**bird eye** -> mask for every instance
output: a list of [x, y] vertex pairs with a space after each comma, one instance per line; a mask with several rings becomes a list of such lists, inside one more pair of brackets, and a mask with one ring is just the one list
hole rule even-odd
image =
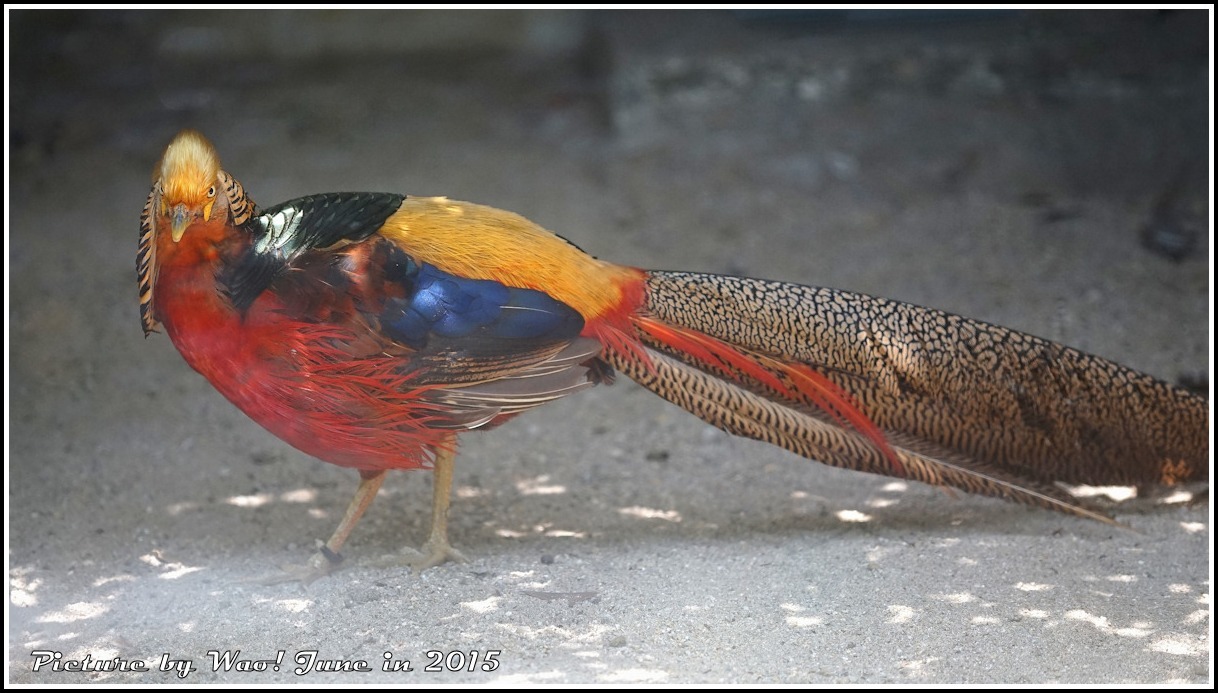
[[209, 188], [207, 192], [207, 197], [210, 198], [214, 198], [216, 193], [216, 190], [214, 185], [210, 187]]

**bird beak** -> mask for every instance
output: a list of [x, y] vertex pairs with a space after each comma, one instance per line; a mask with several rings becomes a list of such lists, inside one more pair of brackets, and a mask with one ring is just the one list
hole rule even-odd
[[193, 219], [193, 215], [189, 211], [185, 204], [177, 204], [171, 211], [171, 232], [172, 238], [175, 243], [179, 242], [184, 234], [185, 230]]

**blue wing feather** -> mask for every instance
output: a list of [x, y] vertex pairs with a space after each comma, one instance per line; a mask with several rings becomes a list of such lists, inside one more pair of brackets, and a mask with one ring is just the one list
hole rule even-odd
[[405, 271], [393, 279], [404, 292], [404, 296], [386, 299], [379, 317], [386, 336], [415, 349], [425, 349], [434, 337], [455, 341], [470, 338], [497, 340], [527, 340], [554, 342], [573, 339], [583, 330], [583, 319], [577, 311], [539, 291], [508, 287], [495, 281], [470, 279], [455, 276], [426, 263], [417, 263], [400, 249], [390, 246], [389, 266], [404, 267]]
[[[254, 320], [262, 309], [287, 314], [302, 322], [327, 323], [346, 328], [341, 348], [354, 361], [392, 356], [400, 360], [400, 372], [413, 372], [413, 385], [441, 383], [459, 386], [527, 375], [577, 342], [585, 324], [579, 312], [541, 291], [507, 286], [498, 282], [457, 276], [411, 257], [409, 249], [375, 232], [401, 201], [401, 195], [341, 193], [312, 196], [275, 206], [248, 224], [249, 241], [228, 258], [218, 277], [234, 306]], [[589, 380], [584, 366], [567, 364], [572, 380], [563, 391]], [[546, 390], [545, 396], [553, 396], [553, 385], [529, 377]], [[516, 389], [534, 399], [540, 395], [522, 384]], [[595, 352], [585, 344], [574, 350], [585, 357]]]

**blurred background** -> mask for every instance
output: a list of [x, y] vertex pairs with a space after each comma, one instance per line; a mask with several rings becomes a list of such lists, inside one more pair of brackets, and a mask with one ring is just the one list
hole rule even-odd
[[[636, 266], [745, 274], [884, 295], [1014, 327], [1100, 354], [1164, 378], [1208, 390], [1210, 295], [1210, 14], [1203, 11], [1078, 12], [110, 11], [8, 10], [9, 88], [10, 583], [13, 594], [9, 660], [16, 681], [48, 683], [27, 670], [31, 648], [134, 657], [252, 642], [330, 644], [332, 657], [416, 644], [488, 647], [472, 631], [518, 645], [511, 678], [453, 677], [436, 681], [1149, 682], [1207, 680], [1205, 622], [1187, 621], [1206, 579], [1206, 533], [1203, 509], [1188, 518], [1139, 517], [1140, 538], [991, 502], [824, 469], [723, 435], [622, 381], [463, 442], [452, 538], [476, 563], [438, 569], [420, 578], [363, 565], [304, 596], [236, 585], [270, 565], [306, 557], [313, 537], [326, 536], [354, 486], [354, 474], [310, 460], [256, 428], [184, 365], [165, 336], [141, 337], [133, 267], [138, 220], [160, 152], [180, 128], [198, 128], [216, 144], [225, 166], [263, 206], [319, 191], [374, 190], [465, 199], [517, 211], [603, 258]], [[897, 572], [862, 573], [880, 581], [875, 596], [922, 582], [941, 589], [942, 566], [965, 558], [1040, 555], [1046, 570], [1125, 574], [1110, 561], [1150, 562], [1161, 569], [1107, 604], [1126, 624], [1152, 623], [1168, 644], [1085, 625], [1033, 631], [1039, 645], [1023, 653], [953, 634], [976, 620], [931, 609], [919, 629], [903, 631], [883, 596], [827, 619], [834, 627], [793, 631], [761, 622], [710, 625], [716, 648], [687, 649], [689, 614], [665, 601], [717, 590], [698, 580], [728, 564], [724, 600], [763, 611], [791, 601], [755, 585], [785, 582], [731, 562], [758, 543], [775, 566], [798, 554], [807, 540], [826, 558], [920, 545]], [[567, 631], [510, 630], [511, 612], [481, 613], [485, 628], [452, 625], [454, 603], [512, 596], [521, 554], [535, 567], [540, 554], [600, 597], [562, 612]], [[396, 475], [348, 545], [353, 555], [376, 556], [423, 539], [430, 491], [423, 475]], [[1040, 542], [1064, 525], [1068, 536], [1117, 541], [1048, 551]], [[775, 636], [834, 657], [792, 660]], [[878, 643], [859, 636], [870, 617], [894, 630]], [[391, 600], [415, 613], [378, 624]], [[925, 540], [962, 531], [966, 549]], [[836, 519], [855, 508], [871, 520], [857, 528]], [[79, 681], [152, 682], [159, 678], [80, 677]], [[284, 678], [198, 678], [232, 682], [293, 680]], [[1031, 637], [1012, 615], [1011, 638]], [[1037, 606], [1060, 617], [1071, 604]], [[578, 647], [600, 652], [594, 668]]]

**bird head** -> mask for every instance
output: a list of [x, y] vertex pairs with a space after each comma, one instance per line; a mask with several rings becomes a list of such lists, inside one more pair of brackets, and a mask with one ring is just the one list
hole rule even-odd
[[161, 190], [159, 209], [154, 211], [163, 218], [168, 218], [171, 235], [174, 242], [180, 241], [186, 229], [197, 220], [210, 221], [219, 195], [218, 184], [221, 171], [219, 159], [213, 146], [204, 136], [193, 130], [184, 130], [176, 136], [167, 149], [154, 175], [158, 179]]
[[158, 237], [168, 230], [172, 243], [162, 242], [163, 246], [177, 246], [192, 224], [213, 222], [210, 232], [198, 235], [203, 244], [244, 224], [257, 212], [254, 203], [247, 197], [241, 184], [220, 168], [219, 158], [210, 142], [197, 131], [185, 130], [178, 134], [167, 148], [153, 175], [154, 182], [141, 216], [137, 270], [140, 289], [141, 315], [146, 335], [158, 326], [153, 303], [153, 294], [159, 268], [158, 253]]

